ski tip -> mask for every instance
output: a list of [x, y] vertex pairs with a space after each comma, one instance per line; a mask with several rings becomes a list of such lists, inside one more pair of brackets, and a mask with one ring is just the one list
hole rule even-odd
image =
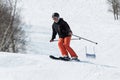
[[49, 55], [49, 57], [52, 57], [52, 55]]

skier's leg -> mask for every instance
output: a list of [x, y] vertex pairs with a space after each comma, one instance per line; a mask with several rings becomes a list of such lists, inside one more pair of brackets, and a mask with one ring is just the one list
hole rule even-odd
[[70, 54], [72, 58], [76, 57], [74, 58], [78, 57], [76, 53], [74, 51], [70, 46], [71, 37], [68, 37], [64, 38], [64, 46]]
[[68, 56], [68, 53], [65, 48], [63, 44], [64, 44], [64, 39], [63, 38], [59, 38], [58, 45], [59, 49], [62, 54], [63, 57]]

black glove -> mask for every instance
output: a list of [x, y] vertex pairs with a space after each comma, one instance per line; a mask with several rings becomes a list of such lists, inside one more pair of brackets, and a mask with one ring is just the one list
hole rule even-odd
[[50, 42], [51, 42], [55, 41], [51, 39]]

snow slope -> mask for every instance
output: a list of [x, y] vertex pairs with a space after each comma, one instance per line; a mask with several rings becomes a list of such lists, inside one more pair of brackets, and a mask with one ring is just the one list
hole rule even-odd
[[[32, 27], [27, 27], [29, 45], [28, 46], [28, 54], [12, 54], [0, 53], [0, 80], [76, 80], [120, 80], [120, 65], [119, 60], [120, 62], [119, 56], [120, 56], [119, 52], [120, 44], [119, 45], [120, 37], [120, 26], [119, 28], [120, 23], [119, 21], [115, 21], [113, 20], [113, 16], [112, 14], [108, 12], [108, 6], [106, 0], [50, 0], [23, 0], [24, 3], [23, 8], [24, 6], [23, 19], [28, 25], [32, 25]], [[64, 19], [68, 22], [72, 29], [74, 34], [93, 40], [98, 42], [100, 44], [96, 45], [92, 44], [83, 40], [79, 41], [73, 41], [72, 40], [71, 45], [79, 56], [79, 57], [83, 62], [80, 63], [72, 62], [55, 61], [48, 58], [48, 55], [52, 54], [53, 55], [60, 55], [59, 51], [57, 47], [57, 43], [49, 43], [49, 41], [51, 37], [51, 26], [52, 22], [51, 15], [54, 12], [59, 12]], [[91, 59], [87, 59], [85, 56], [85, 52], [84, 50], [85, 46], [91, 47], [95, 46], [96, 48], [96, 53], [97, 57], [95, 60]]]
[[70, 62], [56, 61], [49, 59], [49, 57], [44, 55], [42, 56], [43, 55], [25, 54], [16, 54], [0, 53], [0, 80], [119, 80], [120, 72], [118, 67], [108, 65], [104, 65], [88, 62]]

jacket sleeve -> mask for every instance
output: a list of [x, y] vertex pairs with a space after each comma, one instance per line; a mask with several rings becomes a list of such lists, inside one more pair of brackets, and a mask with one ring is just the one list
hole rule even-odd
[[57, 34], [56, 29], [55, 31], [53, 24], [52, 27], [52, 39], [50, 40], [54, 40], [55, 39]]
[[64, 22], [64, 25], [66, 29], [67, 33], [72, 32], [72, 31], [70, 27], [67, 22]]

